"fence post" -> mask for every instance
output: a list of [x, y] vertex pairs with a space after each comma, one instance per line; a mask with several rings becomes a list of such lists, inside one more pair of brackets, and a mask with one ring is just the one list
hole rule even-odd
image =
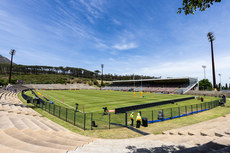
[[109, 130], [110, 128], [110, 112], [109, 114]]
[[54, 106], [54, 113], [53, 113], [55, 116], [55, 103]]
[[50, 102], [49, 104], [49, 114], [50, 112]]
[[66, 107], [66, 123], [67, 121], [67, 115], [68, 111], [67, 113], [68, 109]]
[[45, 110], [45, 112], [47, 108], [46, 107], [47, 107], [47, 103], [45, 103]]
[[74, 112], [74, 123], [73, 123], [75, 127], [76, 125], [76, 109]]
[[86, 115], [84, 112], [84, 131], [86, 128], [85, 127]]
[[180, 107], [178, 107], [178, 112], [180, 118]]
[[198, 113], [198, 104], [196, 104], [197, 111]]
[[127, 112], [125, 112], [125, 125], [127, 128]]
[[202, 102], [201, 104], [201, 111], [202, 109]]
[[187, 106], [185, 106], [186, 113], [186, 117], [188, 113], [187, 112]]
[[91, 113], [91, 130], [93, 130], [92, 125], [93, 117], [93, 113]]
[[60, 118], [61, 106], [59, 106], [59, 118]]
[[193, 105], [191, 105], [191, 112], [193, 115]]
[[153, 120], [153, 109], [152, 111], [152, 122]]
[[206, 109], [206, 104], [208, 103], [205, 103], [205, 111]]
[[171, 107], [171, 120], [173, 116], [173, 112]]

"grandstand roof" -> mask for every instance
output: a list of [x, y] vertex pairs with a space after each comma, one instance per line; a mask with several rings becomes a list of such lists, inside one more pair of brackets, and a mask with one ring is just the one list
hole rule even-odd
[[123, 80], [109, 81], [112, 83], [127, 82], [133, 82], [136, 81], [134, 82], [145, 81], [155, 81], [159, 82], [157, 81], [172, 82], [178, 82], [189, 81], [193, 80], [198, 81], [198, 78], [184, 77], [186, 78], [172, 78], [158, 79], [145, 79], [131, 80]]

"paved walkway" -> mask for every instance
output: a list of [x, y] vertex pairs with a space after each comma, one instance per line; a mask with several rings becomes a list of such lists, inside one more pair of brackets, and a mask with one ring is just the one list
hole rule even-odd
[[115, 153], [128, 153], [128, 152], [132, 153], [147, 152], [147, 153], [154, 152], [216, 152], [217, 150], [220, 152], [230, 152], [230, 114], [224, 117], [220, 117], [215, 119], [192, 125], [184, 127], [163, 132], [163, 134], [157, 135], [153, 135], [153, 134], [137, 138], [127, 139], [98, 139], [88, 144], [78, 148], [74, 151], [70, 151], [67, 153], [108, 153], [106, 152]]

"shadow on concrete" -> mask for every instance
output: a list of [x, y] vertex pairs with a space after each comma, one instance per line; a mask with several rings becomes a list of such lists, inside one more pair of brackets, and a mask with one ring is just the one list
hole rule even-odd
[[[130, 127], [128, 126], [127, 128], [133, 131], [142, 135], [150, 135], [150, 134], [137, 129], [138, 128]], [[127, 127], [125, 125], [121, 124], [113, 123], [109, 123], [112, 125], [120, 126], [123, 127]]]
[[137, 129], [138, 128], [128, 127], [127, 128], [133, 131], [142, 135], [150, 135], [150, 134]]
[[134, 146], [128, 146], [125, 148], [129, 150], [129, 152], [127, 153], [169, 153], [167, 152], [176, 153], [218, 153], [229, 153], [230, 151], [230, 146], [227, 146], [219, 144], [212, 142], [208, 142], [208, 143], [201, 145], [199, 145], [195, 147], [190, 148], [186, 148], [183, 146], [176, 146], [172, 145], [168, 146], [162, 145], [161, 147], [147, 148], [137, 148]]

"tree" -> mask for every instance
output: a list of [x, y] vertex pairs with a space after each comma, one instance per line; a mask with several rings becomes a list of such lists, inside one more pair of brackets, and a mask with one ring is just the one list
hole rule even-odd
[[212, 90], [212, 86], [211, 81], [210, 83], [208, 79], [202, 79], [204, 80], [200, 80], [199, 83], [199, 90]]
[[213, 41], [215, 40], [214, 36], [212, 32], [209, 32], [207, 35], [208, 38], [210, 43], [211, 43], [211, 48], [212, 62], [212, 66], [213, 80], [213, 84], [215, 90], [217, 86], [216, 85], [215, 69], [214, 57], [213, 48]]
[[96, 70], [94, 71], [95, 75], [96, 80], [98, 78], [98, 74], [101, 72], [98, 70]]
[[225, 89], [226, 91], [228, 88], [228, 84], [226, 82]]
[[184, 7], [178, 8], [178, 12], [176, 12], [180, 14], [183, 10], [185, 14], [185, 15], [192, 14], [194, 14], [194, 11], [197, 11], [197, 9], [200, 11], [204, 11], [207, 9], [205, 8], [210, 8], [211, 6], [211, 4], [212, 6], [214, 2], [221, 2], [221, 0], [183, 0], [182, 6]]

